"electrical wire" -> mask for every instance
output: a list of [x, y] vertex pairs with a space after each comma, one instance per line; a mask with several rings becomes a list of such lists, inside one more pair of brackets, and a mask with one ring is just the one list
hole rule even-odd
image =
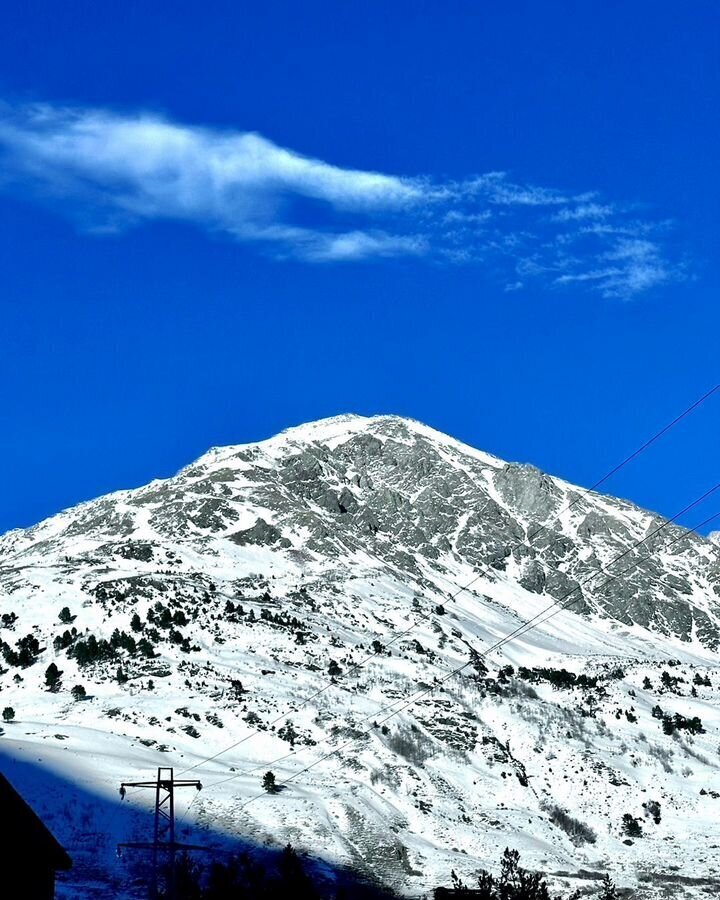
[[[578, 599], [565, 602], [569, 597], [599, 575], [606, 572], [609, 576], [601, 587], [624, 574], [653, 555], [643, 557], [621, 572], [610, 574], [608, 569], [643, 545], [720, 489], [719, 482], [632, 546], [628, 548], [545, 608], [484, 651], [476, 651], [477, 655], [483, 659], [511, 641], [544, 623], [561, 611], [577, 603]], [[431, 693], [438, 687], [470, 666], [476, 661], [473, 659], [452, 670], [434, 685], [402, 700], [397, 700], [371, 715], [377, 716], [394, 708], [398, 703], [402, 704], [399, 708], [382, 719], [376, 724], [381, 725], [419, 700]], [[276, 764], [296, 755], [300, 751], [291, 752], [252, 769], [242, 771], [208, 785], [209, 789], [243, 776], [252, 774], [262, 768]], [[689, 533], [705, 526], [720, 517], [720, 513], [715, 513], [689, 530], [685, 530], [661, 549], [665, 550], [687, 537]], [[319, 758], [309, 766], [279, 783], [283, 785], [360, 738], [354, 737], [346, 743]], [[361, 736], [371, 734], [370, 729]]]
[[[548, 529], [549, 525], [565, 512], [569, 511], [590, 493], [595, 490], [640, 455], [716, 393], [720, 390], [720, 383], [706, 392], [696, 400], [588, 488], [583, 490], [572, 502], [562, 507], [548, 520], [531, 534], [510, 547], [508, 554], [523, 545], [530, 546], [530, 542]], [[241, 738], [217, 752], [180, 771], [179, 776], [204, 766], [247, 742], [262, 731], [256, 727]], [[266, 727], [271, 727], [278, 724], [306, 706], [327, 690], [336, 684], [331, 680], [324, 683], [302, 701], [292, 712], [284, 713], [269, 721]], [[460, 594], [466, 591], [482, 577], [491, 571], [496, 573], [492, 566], [495, 559], [481, 565], [480, 570], [471, 580], [460, 587], [449, 598], [448, 603], [454, 602]], [[433, 615], [432, 611], [418, 617], [406, 628], [384, 643], [386, 649], [408, 635]], [[377, 654], [370, 652], [346, 670], [346, 676], [352, 675], [367, 664]]]

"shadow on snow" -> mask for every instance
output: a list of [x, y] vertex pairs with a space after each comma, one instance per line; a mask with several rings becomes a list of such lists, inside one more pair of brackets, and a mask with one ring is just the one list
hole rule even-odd
[[[131, 799], [135, 802], [122, 801], [119, 794], [116, 801], [98, 795], [44, 767], [39, 760], [33, 763], [16, 759], [0, 746], [0, 770], [30, 805], [71, 856], [74, 867], [67, 873], [58, 873], [57, 900], [96, 900], [110, 898], [118, 900], [146, 900], [150, 880], [150, 851], [126, 849], [118, 856], [117, 845], [123, 842], [152, 840], [154, 791], [146, 790]], [[207, 846], [211, 852], [196, 851], [191, 855], [197, 863], [227, 862], [235, 855], [246, 853], [269, 869], [274, 869], [279, 861], [285, 841], [264, 845], [252, 840], [230, 836], [212, 827], [211, 823], [189, 824], [182, 822], [182, 809], [177, 814], [176, 841]], [[371, 874], [365, 875], [317, 856], [301, 855], [304, 866], [321, 888], [323, 896], [334, 897], [339, 893], [344, 900], [390, 900], [396, 894], [375, 883]], [[190, 792], [183, 800], [192, 800], [194, 789], [186, 789]], [[154, 773], [147, 772], [148, 780], [153, 780]], [[145, 780], [145, 773], [138, 773]]]

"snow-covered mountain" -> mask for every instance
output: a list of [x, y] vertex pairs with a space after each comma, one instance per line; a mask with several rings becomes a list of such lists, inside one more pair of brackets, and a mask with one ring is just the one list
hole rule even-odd
[[[394, 417], [343, 416], [294, 428], [261, 443], [212, 450], [172, 478], [100, 498], [0, 538], [0, 631], [5, 657], [0, 706], [15, 709], [0, 741], [5, 767], [34, 765], [109, 802], [121, 780], [153, 777], [156, 766], [172, 765], [203, 781], [183, 824], [263, 842], [292, 843], [332, 862], [349, 863], [414, 898], [450, 877], [492, 865], [506, 845], [520, 849], [524, 865], [549, 872], [558, 886], [593, 889], [606, 869], [639, 897], [702, 897], [720, 886], [720, 842], [711, 838], [719, 810], [720, 547], [670, 524], [634, 505], [572, 486], [526, 465], [505, 463], [411, 420]], [[134, 896], [118, 862], [101, 854], [123, 835], [120, 820], [86, 809], [58, 813], [58, 790], [32, 796], [78, 863], [63, 896], [93, 896], [93, 885], [117, 881], [113, 896]], [[557, 600], [570, 605], [483, 659], [483, 651]], [[264, 793], [260, 776], [269, 768], [287, 785], [279, 794]], [[44, 673], [52, 662], [63, 672], [58, 686], [48, 690]], [[85, 687], [87, 699], [72, 699], [76, 685]]]

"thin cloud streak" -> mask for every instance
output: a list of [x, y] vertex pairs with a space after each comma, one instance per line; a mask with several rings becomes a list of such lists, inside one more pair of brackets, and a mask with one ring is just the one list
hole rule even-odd
[[116, 232], [154, 220], [186, 222], [240, 242], [258, 245], [279, 258], [294, 258], [317, 264], [400, 257], [424, 258], [448, 265], [487, 265], [503, 279], [505, 290], [516, 291], [533, 282], [550, 287], [582, 287], [606, 297], [628, 299], [681, 276], [681, 269], [670, 262], [657, 236], [668, 225], [630, 219], [621, 208], [600, 200], [594, 192], [571, 194], [547, 187], [513, 182], [504, 172], [492, 172], [454, 182], [344, 168], [288, 150], [255, 133], [226, 131], [178, 124], [150, 113], [123, 115], [105, 110], [42, 105], [0, 109], [0, 159], [4, 171], [0, 187], [28, 194], [72, 217], [84, 230], [96, 234]]

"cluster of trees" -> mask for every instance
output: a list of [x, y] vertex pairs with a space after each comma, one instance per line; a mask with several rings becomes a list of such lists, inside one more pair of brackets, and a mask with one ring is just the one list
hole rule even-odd
[[688, 718], [678, 713], [673, 715], [664, 712], [660, 706], [656, 705], [652, 710], [652, 716], [662, 721], [663, 732], [668, 735], [671, 735], [677, 731], [686, 730], [693, 735], [705, 733], [701, 718], [697, 716]]
[[175, 896], [179, 900], [251, 900], [320, 900], [321, 896], [313, 878], [292, 846], [288, 843], [274, 866], [247, 854], [243, 854], [226, 862], [215, 862], [205, 869], [185, 855], [179, 857], [175, 865]]
[[[98, 639], [93, 635], [80, 639], [74, 636], [67, 652], [68, 657], [76, 659], [78, 665], [85, 666], [100, 662], [111, 662], [117, 660], [121, 649], [126, 651], [133, 656], [139, 656], [153, 659], [156, 655], [152, 642], [145, 636], [138, 641], [126, 632], [115, 629], [109, 641], [103, 638]], [[56, 638], [56, 646], [65, 647], [67, 631], [58, 644]]]
[[66, 629], [62, 634], [55, 637], [53, 644], [55, 649], [59, 651], [66, 649], [71, 646], [77, 638], [78, 634], [76, 627], [73, 627], [69, 630]]
[[[518, 676], [522, 679], [533, 683], [537, 683], [542, 680], [550, 683], [557, 689], [588, 688], [597, 688], [598, 680], [597, 676], [578, 675], [565, 669], [557, 669], [545, 667], [539, 667], [531, 669], [521, 666], [518, 670]], [[513, 667], [505, 667], [506, 672]]]
[[307, 630], [305, 624], [294, 616], [290, 616], [281, 612], [277, 613], [273, 613], [267, 608], [262, 608], [260, 616], [261, 620], [283, 627], [293, 630]]
[[34, 664], [37, 658], [44, 648], [41, 648], [38, 639], [30, 633], [19, 639], [16, 643], [17, 651], [4, 642], [0, 645], [2, 649], [3, 658], [8, 665], [16, 667], [26, 668]]
[[[175, 888], [177, 900], [260, 900], [320, 900], [327, 892], [321, 889], [309, 868], [302, 861], [292, 846], [288, 844], [274, 864], [246, 853], [233, 858], [228, 862], [214, 862], [205, 869], [186, 855], [179, 856], [175, 864]], [[434, 890], [435, 900], [447, 900], [466, 897], [473, 900], [553, 900], [545, 876], [541, 873], [532, 873], [520, 866], [518, 851], [506, 848], [500, 861], [500, 874], [496, 876], [483, 869], [477, 879], [477, 886], [468, 886], [452, 871], [452, 888], [439, 887]], [[610, 877], [605, 875], [593, 900], [620, 900], [617, 888]], [[346, 894], [341, 887], [336, 896], [391, 897], [389, 893], [358, 885]], [[580, 896], [577, 892], [569, 900]]]
[[666, 670], [664, 670], [661, 675], [661, 682], [663, 689], [677, 693], [678, 685], [685, 682], [685, 679], [679, 676], [673, 676]]
[[158, 600], [148, 611], [147, 616], [148, 622], [154, 624], [163, 629], [170, 629], [174, 626], [185, 627], [188, 623], [187, 615], [179, 608], [173, 612]]
[[117, 656], [117, 651], [107, 640], [103, 639], [98, 640], [94, 635], [90, 635], [85, 639], [81, 639], [77, 640], [68, 648], [67, 657], [75, 658], [79, 666], [84, 666], [99, 662], [113, 661]]
[[[267, 608], [263, 608], [260, 613], [260, 620], [296, 632], [296, 643], [304, 644], [308, 629], [305, 623], [297, 618], [281, 611], [275, 613]], [[256, 623], [257, 619], [254, 609], [250, 609], [247, 613], [242, 605], [227, 599], [224, 610], [227, 620], [239, 624], [244, 618], [250, 624]], [[260, 600], [267, 603], [273, 601], [267, 590]], [[305, 589], [301, 589], [302, 594]]]
[[146, 640], [156, 643], [160, 640], [160, 634], [157, 628], [168, 631], [169, 641], [178, 646], [183, 652], [200, 651], [198, 645], [191, 645], [189, 638], [183, 635], [179, 628], [188, 625], [189, 621], [186, 615], [181, 609], [171, 610], [158, 601], [148, 610], [147, 617], [149, 626], [144, 625], [136, 613], [131, 620], [131, 628], [137, 632], [144, 631]]
[[[540, 873], [531, 873], [520, 866], [518, 851], [506, 848], [501, 859], [499, 876], [495, 876], [486, 870], [482, 870], [477, 879], [477, 886], [470, 887], [463, 882], [453, 870], [451, 874], [453, 888], [438, 887], [434, 893], [435, 900], [447, 900], [465, 897], [474, 900], [552, 900], [549, 887], [544, 875]], [[607, 874], [601, 883], [599, 894], [595, 894], [595, 900], [619, 900], [616, 886]], [[579, 896], [576, 892], [569, 900]]]

